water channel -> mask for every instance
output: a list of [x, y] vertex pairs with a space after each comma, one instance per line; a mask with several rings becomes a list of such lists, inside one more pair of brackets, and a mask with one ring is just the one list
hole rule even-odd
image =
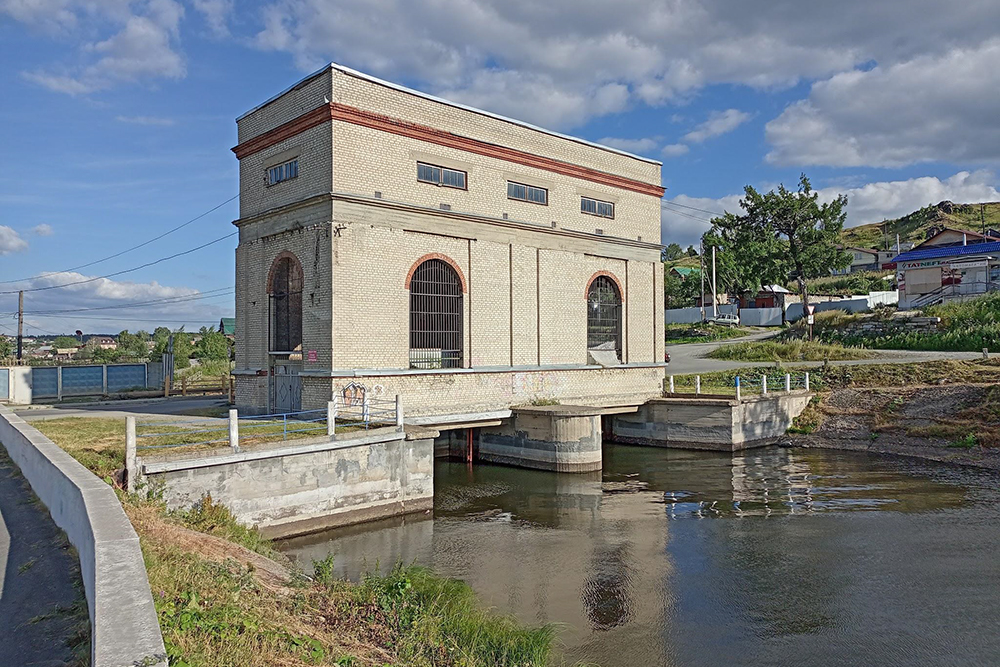
[[468, 582], [487, 604], [530, 623], [559, 623], [564, 661], [595, 663], [603, 666], [664, 665], [688, 667], [730, 665], [1000, 665], [1000, 494], [996, 475], [971, 470], [846, 452], [768, 448], [734, 455], [612, 445], [605, 448], [603, 473], [571, 475], [439, 460], [435, 472], [435, 511], [431, 514], [366, 524], [285, 541], [283, 549], [305, 567], [333, 551], [341, 575], [352, 579], [379, 564], [384, 570], [397, 561], [414, 562]]

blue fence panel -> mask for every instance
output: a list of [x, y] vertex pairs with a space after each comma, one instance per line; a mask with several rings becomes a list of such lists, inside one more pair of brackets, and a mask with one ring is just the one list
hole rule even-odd
[[146, 364], [147, 372], [147, 388], [163, 388], [163, 366], [162, 362], [150, 362]]
[[107, 367], [108, 392], [114, 392], [142, 388], [146, 388], [146, 368], [144, 364], [131, 364], [129, 365], [116, 365]]
[[0, 368], [0, 400], [8, 400], [10, 397], [9, 385], [10, 371], [8, 368]]
[[36, 367], [31, 369], [32, 383], [32, 394], [33, 398], [56, 397], [58, 394], [58, 369], [55, 367]]
[[103, 366], [65, 366], [62, 370], [62, 388], [64, 396], [77, 395], [90, 395], [103, 393]]

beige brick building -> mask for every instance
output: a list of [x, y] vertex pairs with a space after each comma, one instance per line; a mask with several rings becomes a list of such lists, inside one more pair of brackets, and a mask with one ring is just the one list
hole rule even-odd
[[664, 348], [659, 236], [661, 187], [659, 163], [425, 95], [331, 64], [239, 118], [236, 154], [240, 162], [240, 210], [237, 258], [237, 401], [241, 408], [271, 411], [320, 408], [345, 391], [385, 397], [402, 394], [409, 420], [455, 423], [542, 399], [590, 405], [618, 405], [639, 402], [662, 391]]

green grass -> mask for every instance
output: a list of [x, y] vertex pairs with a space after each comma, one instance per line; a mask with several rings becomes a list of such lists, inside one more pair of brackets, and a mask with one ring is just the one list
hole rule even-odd
[[[325, 571], [318, 566], [316, 582], [294, 573], [280, 588], [261, 576], [235, 545], [282, 562], [288, 562], [258, 530], [239, 524], [230, 511], [207, 496], [187, 511], [169, 511], [150, 489], [147, 497], [117, 491], [138, 535], [171, 667], [255, 667], [323, 665], [449, 667], [544, 666], [551, 662], [556, 632], [551, 624], [528, 628], [512, 618], [486, 610], [466, 584], [437, 576], [428, 570], [398, 565], [386, 574], [370, 573], [357, 585], [332, 577], [333, 558], [328, 558]], [[75, 418], [38, 422], [41, 430], [80, 462], [108, 481], [124, 462], [124, 420]], [[188, 538], [178, 539], [177, 525], [222, 539], [202, 544]]]
[[703, 324], [667, 324], [665, 328], [666, 344], [671, 345], [717, 341], [740, 337], [752, 333], [753, 329], [742, 327], [731, 327]]
[[[892, 271], [863, 271], [841, 276], [829, 276], [807, 281], [809, 294], [822, 295], [866, 294], [873, 291], [885, 291], [893, 288]], [[796, 283], [791, 283], [786, 286], [794, 292], [798, 293], [798, 287]], [[888, 274], [890, 279], [885, 279]]]
[[801, 340], [793, 340], [784, 342], [768, 341], [754, 341], [725, 345], [711, 351], [707, 356], [713, 359], [752, 362], [778, 362], [840, 360], [854, 360], [870, 358], [874, 355], [869, 351]]

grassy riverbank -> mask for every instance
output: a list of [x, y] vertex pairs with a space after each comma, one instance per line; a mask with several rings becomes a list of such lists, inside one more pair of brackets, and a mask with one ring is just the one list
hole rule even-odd
[[835, 345], [799, 340], [792, 340], [787, 342], [765, 341], [751, 341], [721, 346], [710, 352], [706, 357], [714, 359], [753, 362], [771, 362], [855, 360], [871, 358], [875, 355], [869, 351]]
[[[185, 512], [169, 512], [161, 501], [119, 491], [120, 500], [139, 536], [156, 607], [172, 667], [294, 667], [309, 665], [408, 665], [482, 667], [508, 665], [537, 666], [550, 664], [555, 636], [553, 626], [526, 627], [515, 620], [483, 609], [472, 590], [462, 582], [442, 578], [422, 568], [398, 566], [385, 573], [370, 573], [357, 585], [331, 576], [332, 560], [316, 563], [316, 576], [311, 580], [302, 575], [255, 530], [239, 525], [227, 509], [205, 498], [199, 506]], [[124, 420], [104, 419], [62, 419], [36, 422], [37, 427], [96, 474], [110, 483], [124, 461]]]

